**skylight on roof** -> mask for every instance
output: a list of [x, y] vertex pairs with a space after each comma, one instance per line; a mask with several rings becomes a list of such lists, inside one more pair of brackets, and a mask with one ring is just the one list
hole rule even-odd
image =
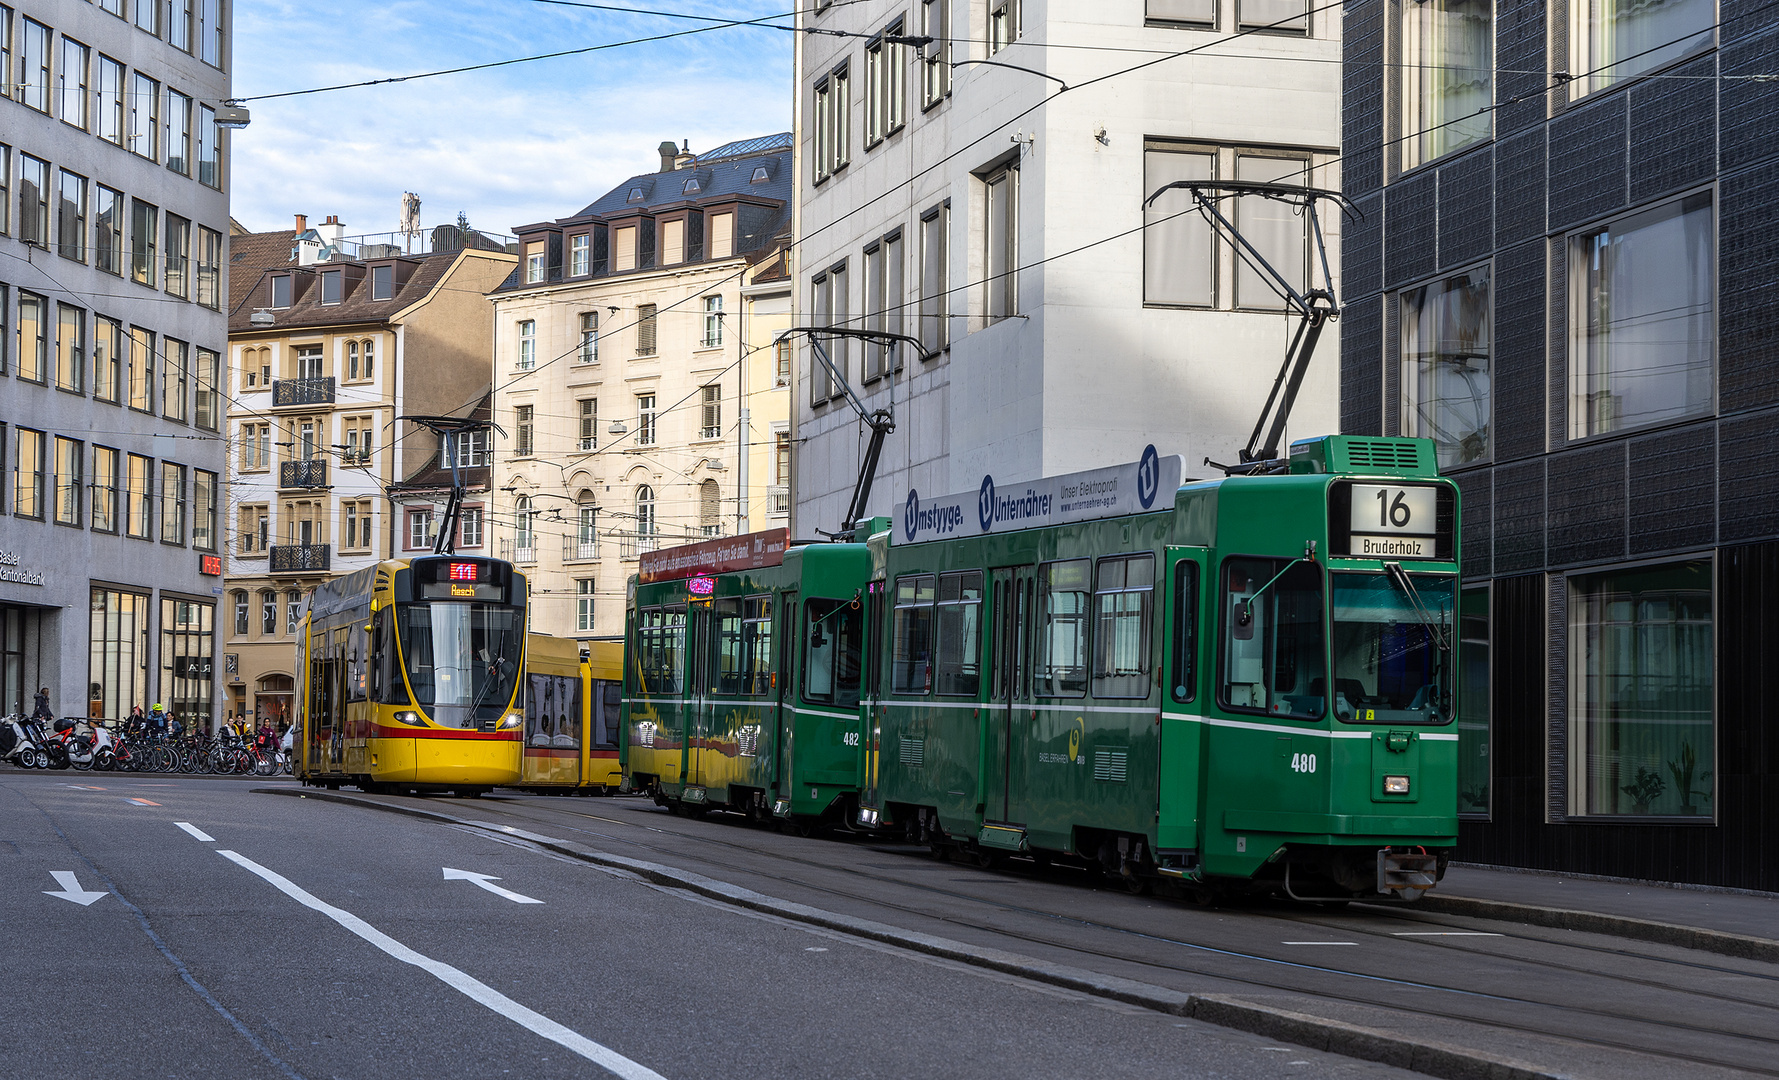
[[754, 168], [750, 179], [750, 183], [764, 183], [769, 181], [770, 177], [769, 169], [764, 165], [759, 165]]
[[643, 188], [639, 186], [631, 188], [627, 197], [627, 202], [635, 203], [644, 201], [645, 195]]
[[683, 187], [683, 193], [688, 195], [700, 193], [702, 189], [699, 181], [695, 176], [686, 180]]

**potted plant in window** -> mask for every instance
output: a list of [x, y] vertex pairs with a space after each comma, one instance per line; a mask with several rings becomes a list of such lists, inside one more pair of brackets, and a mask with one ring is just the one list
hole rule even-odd
[[[1689, 742], [1683, 742], [1679, 757], [1666, 763], [1673, 778], [1681, 801], [1681, 814], [1696, 814], [1698, 811], [1693, 802], [1695, 795], [1708, 802], [1711, 796], [1708, 788], [1694, 789], [1693, 785], [1697, 762], [1695, 751]], [[1702, 784], [1712, 776], [1712, 772], [1707, 770], [1698, 776], [1698, 782]]]
[[1621, 790], [1632, 798], [1634, 815], [1647, 815], [1650, 811], [1650, 803], [1665, 791], [1666, 783], [1656, 771], [1646, 766], [1638, 766], [1636, 777], [1632, 783], [1621, 786]]

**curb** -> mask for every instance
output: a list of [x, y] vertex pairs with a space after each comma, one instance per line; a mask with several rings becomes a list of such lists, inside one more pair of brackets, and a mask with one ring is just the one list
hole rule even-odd
[[1456, 896], [1435, 894], [1423, 897], [1416, 907], [1440, 913], [1504, 921], [1516, 921], [1544, 927], [1596, 933], [1713, 953], [1736, 958], [1779, 963], [1779, 940], [1647, 920], [1633, 917]]
[[1361, 1060], [1374, 1061], [1450, 1080], [1564, 1080], [1561, 1075], [1522, 1061], [1450, 1045], [1414, 1040], [1389, 1032], [1246, 1001], [1224, 994], [1193, 994], [834, 913], [769, 896], [688, 871], [603, 852], [580, 850], [554, 838], [414, 807], [391, 805], [324, 790], [256, 789], [252, 792], [333, 802], [516, 836], [556, 853], [599, 866], [625, 870], [658, 885], [687, 891], [727, 904], [1071, 990]]

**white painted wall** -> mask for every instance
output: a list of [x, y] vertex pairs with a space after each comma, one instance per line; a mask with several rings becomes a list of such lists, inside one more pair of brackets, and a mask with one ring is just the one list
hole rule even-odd
[[[869, 511], [890, 514], [911, 486], [930, 495], [976, 487], [983, 472], [1013, 480], [1136, 460], [1145, 444], [1186, 456], [1188, 476], [1204, 474], [1203, 457], [1233, 461], [1259, 414], [1296, 324], [1280, 312], [1233, 311], [1225, 288], [1217, 311], [1144, 306], [1142, 211], [1145, 138], [1179, 139], [1223, 146], [1313, 151], [1312, 185], [1337, 189], [1340, 106], [1338, 11], [1315, 16], [1310, 37], [1252, 33], [1234, 38], [1237, 0], [1222, 3], [1221, 32], [1145, 25], [1142, 0], [1078, 4], [1025, 0], [1023, 38], [991, 58], [1055, 76], [1072, 89], [1030, 72], [980, 65], [956, 67], [949, 99], [923, 113], [919, 65], [909, 65], [907, 127], [867, 151], [865, 38], [799, 35], [797, 303], [809, 312], [811, 277], [845, 258], [854, 322], [864, 305], [863, 248], [900, 224], [905, 232], [907, 303], [917, 298], [919, 214], [950, 198], [951, 347], [934, 362], [908, 361], [893, 390], [898, 426], [886, 444]], [[813, 407], [806, 384], [792, 393], [796, 443], [794, 532], [837, 528], [854, 485], [863, 440], [854, 413], [837, 403]], [[1020, 157], [1018, 318], [985, 323], [982, 185], [974, 174], [1012, 152]], [[819, 185], [812, 182], [814, 84], [849, 59], [852, 84], [851, 164]], [[1287, 439], [1338, 430], [1338, 323], [1325, 333], [1299, 398]], [[899, 15], [919, 34], [920, 5], [868, 0], [805, 16], [806, 25], [871, 36]], [[984, 2], [952, 0], [954, 59], [987, 57]], [[889, 402], [888, 385], [860, 386], [857, 346], [849, 376], [871, 409]], [[1331, 265], [1338, 267], [1339, 223], [1325, 220]], [[1229, 283], [1233, 255], [1219, 246], [1219, 276]], [[807, 380], [810, 360], [805, 347], [796, 370]], [[1141, 72], [1114, 73], [1159, 59]]]

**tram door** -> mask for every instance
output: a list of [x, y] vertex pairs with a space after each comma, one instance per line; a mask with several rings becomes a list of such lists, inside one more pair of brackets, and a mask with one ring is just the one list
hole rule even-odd
[[680, 781], [688, 785], [703, 785], [702, 755], [709, 724], [710, 695], [708, 674], [711, 630], [710, 605], [705, 602], [689, 604], [685, 633], [686, 663], [685, 692], [680, 706], [682, 759]]
[[779, 594], [779, 605], [774, 639], [777, 655], [774, 659], [774, 693], [776, 705], [772, 727], [772, 756], [771, 784], [773, 798], [788, 798], [791, 790], [789, 736], [794, 720], [794, 661], [797, 654], [796, 614], [800, 595], [793, 590]]
[[1023, 732], [1029, 731], [1029, 694], [1026, 689], [1030, 614], [1035, 586], [1035, 569], [1029, 566], [991, 570], [991, 595], [990, 672], [985, 728], [984, 820], [1011, 823], [1024, 814], [1015, 795]]
[[1205, 727], [1195, 719], [1204, 712], [1205, 690], [1201, 661], [1215, 641], [1215, 614], [1207, 621], [1203, 613], [1218, 611], [1216, 603], [1204, 604], [1207, 551], [1197, 548], [1170, 547], [1166, 551], [1165, 575], [1166, 587], [1162, 640], [1166, 642], [1162, 664], [1164, 689], [1160, 733], [1161, 776], [1157, 812], [1157, 846], [1163, 850], [1194, 850], [1200, 848], [1199, 817], [1201, 759]]

